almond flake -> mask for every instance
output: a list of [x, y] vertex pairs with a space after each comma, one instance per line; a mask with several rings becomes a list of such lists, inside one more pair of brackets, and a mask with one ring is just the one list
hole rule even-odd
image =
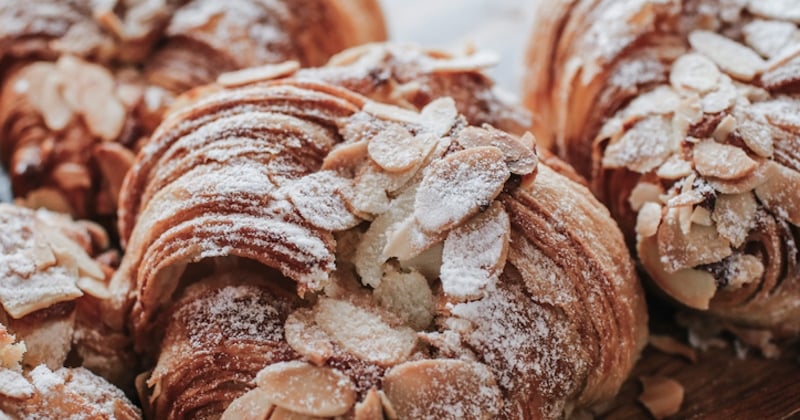
[[737, 125], [736, 119], [730, 115], [725, 115], [717, 126], [712, 134], [712, 137], [719, 142], [725, 142], [729, 135], [736, 129]]
[[419, 113], [394, 106], [372, 101], [367, 101], [363, 106], [362, 110], [367, 113], [386, 120], [417, 125], [422, 125], [422, 118]]
[[234, 400], [226, 409], [223, 413], [220, 420], [263, 420], [269, 417], [275, 407], [270, 401], [269, 396], [263, 389], [257, 387], [251, 390]]
[[364, 361], [384, 366], [391, 366], [407, 360], [416, 345], [417, 339], [415, 331], [405, 326], [393, 327], [383, 321], [378, 314], [352, 304], [346, 301], [324, 298], [317, 303], [314, 309], [316, 323], [330, 336], [333, 341], [347, 351]]
[[702, 111], [707, 114], [714, 114], [722, 112], [732, 107], [735, 103], [739, 94], [734, 84], [727, 76], [723, 76], [716, 89], [705, 94], [701, 99]]
[[483, 289], [497, 280], [505, 265], [510, 237], [510, 220], [502, 205], [495, 201], [489, 209], [450, 231], [444, 242], [442, 258], [443, 262], [440, 275], [443, 291], [447, 296], [461, 300], [480, 297]]
[[660, 116], [651, 116], [640, 121], [624, 133], [620, 139], [607, 147], [602, 160], [603, 168], [618, 168], [625, 167], [635, 172], [645, 173], [660, 166], [677, 148], [677, 143], [673, 141], [671, 124], [664, 118]]
[[716, 280], [710, 272], [693, 269], [683, 269], [672, 272], [666, 271], [659, 255], [658, 246], [655, 237], [649, 237], [640, 241], [637, 247], [638, 256], [647, 272], [662, 290], [677, 301], [689, 307], [702, 310], [707, 310], [711, 301], [717, 290]]
[[794, 0], [749, 0], [747, 7], [750, 12], [756, 15], [777, 20], [788, 20], [796, 23], [800, 23], [800, 10]]
[[435, 233], [442, 232], [459, 224], [489, 205], [501, 191], [510, 174], [501, 151], [495, 147], [477, 147], [453, 153], [440, 160], [436, 161], [428, 167], [416, 194], [414, 217], [424, 231]]
[[738, 254], [738, 253], [725, 260], [725, 270], [727, 283], [724, 288], [734, 290], [740, 288], [745, 285], [760, 279], [764, 273], [764, 266], [759, 258], [755, 256], [747, 254]]
[[69, 266], [74, 266], [80, 274], [86, 276], [99, 280], [105, 280], [105, 275], [98, 263], [91, 258], [81, 246], [66, 236], [59, 230], [42, 224], [40, 228], [51, 247], [60, 265]]
[[677, 59], [673, 64], [669, 77], [671, 85], [677, 89], [691, 89], [703, 93], [710, 91], [716, 87], [720, 76], [720, 72], [715, 64], [703, 55], [695, 53], [688, 53]]
[[379, 393], [373, 388], [369, 390], [369, 391], [363, 401], [360, 402], [355, 405], [355, 420], [384, 420], [383, 405]]
[[413, 216], [394, 226], [388, 236], [386, 244], [382, 251], [382, 255], [387, 258], [396, 258], [402, 262], [410, 260], [444, 240], [446, 232], [434, 233], [424, 231]]
[[713, 177], [725, 180], [739, 179], [753, 173], [759, 165], [752, 159], [740, 148], [734, 146], [718, 143], [712, 140], [704, 140], [694, 146], [693, 153], [693, 159], [695, 168], [700, 175], [708, 177]]
[[[678, 208], [669, 208], [658, 231], [658, 249], [667, 272], [675, 272], [679, 270], [717, 262], [732, 254], [732, 251], [728, 240], [720, 236], [715, 228], [701, 225], [694, 225], [689, 232], [682, 228]], [[683, 207], [689, 210], [688, 216], [690, 222], [691, 212], [691, 207]]]
[[764, 206], [777, 216], [788, 221], [797, 226], [800, 226], [800, 177], [800, 173], [788, 168], [773, 161], [766, 162], [765, 182], [755, 188], [755, 194]]
[[728, 180], [713, 178], [706, 178], [706, 181], [716, 190], [725, 194], [737, 194], [751, 191], [752, 190], [766, 181], [766, 176], [767, 168], [766, 161], [758, 161], [756, 170], [751, 174], [742, 178], [733, 180]]
[[664, 193], [663, 188], [659, 185], [647, 182], [639, 182], [632, 190], [628, 200], [632, 210], [639, 211], [645, 203], [650, 202], [656, 203], [660, 201], [659, 198]]
[[693, 171], [692, 164], [676, 154], [671, 156], [660, 166], [656, 172], [656, 175], [660, 178], [668, 180], [676, 180], [690, 175]]
[[465, 56], [459, 56], [443, 59], [433, 60], [424, 67], [423, 71], [430, 73], [451, 73], [474, 72], [487, 68], [496, 66], [500, 61], [500, 57], [495, 53], [487, 51], [481, 51]]
[[505, 161], [512, 173], [520, 175], [525, 175], [534, 172], [538, 161], [533, 146], [526, 146], [519, 140], [513, 136], [503, 131], [494, 128], [486, 124], [482, 128], [474, 127], [468, 127], [457, 133], [456, 140], [462, 147], [469, 148], [483, 146], [495, 146], [503, 152]]
[[420, 112], [423, 124], [430, 132], [439, 137], [446, 135], [451, 129], [455, 125], [458, 114], [454, 100], [449, 97], [441, 97], [429, 103]]
[[391, 124], [369, 140], [368, 147], [368, 153], [371, 159], [383, 169], [390, 172], [399, 172], [407, 170], [419, 164], [423, 159], [424, 148], [422, 144], [407, 130], [398, 124]]
[[306, 308], [302, 308], [295, 311], [288, 316], [284, 326], [285, 336], [286, 342], [299, 354], [314, 364], [320, 366], [324, 364], [333, 354], [334, 350], [333, 344], [327, 333], [316, 324], [313, 311]]
[[320, 171], [305, 176], [290, 184], [287, 192], [287, 196], [303, 218], [314, 227], [329, 231], [337, 231], [349, 229], [359, 224], [361, 220], [349, 211], [339, 192], [349, 184], [350, 180], [342, 177], [331, 171]]
[[637, 234], [638, 235], [643, 238], [653, 236], [657, 233], [661, 218], [662, 209], [660, 205], [654, 202], [645, 202], [641, 209], [637, 215], [637, 220], [635, 229]]
[[689, 42], [694, 49], [711, 59], [715, 63], [724, 71], [734, 77], [741, 80], [748, 81], [752, 80], [759, 71], [764, 68], [765, 62], [758, 54], [748, 47], [714, 32], [702, 30], [696, 30], [689, 34]]
[[433, 303], [433, 294], [426, 278], [417, 271], [401, 272], [390, 268], [384, 275], [380, 285], [374, 289], [373, 295], [382, 307], [405, 321], [408, 325], [416, 330], [423, 330], [429, 327], [433, 319], [434, 312]]
[[659, 335], [651, 334], [649, 338], [649, 344], [653, 347], [664, 353], [672, 355], [679, 355], [684, 357], [693, 363], [697, 362], [697, 353], [695, 349], [670, 336], [664, 335]]
[[691, 218], [690, 219], [692, 223], [701, 225], [706, 226], [712, 226], [713, 224], [711, 217], [711, 213], [705, 208], [700, 206], [696, 206], [693, 210], [691, 214]]
[[778, 55], [789, 43], [798, 38], [798, 30], [796, 26], [789, 22], [774, 20], [755, 19], [745, 25], [742, 29], [744, 36], [746, 42], [758, 52], [762, 55], [769, 58]]
[[361, 218], [370, 218], [369, 215], [378, 215], [384, 213], [389, 208], [390, 200], [386, 192], [385, 179], [379, 171], [373, 171], [365, 167], [353, 181], [352, 187], [348, 188], [340, 188], [341, 193], [353, 212]]
[[50, 72], [44, 80], [44, 84], [41, 89], [42, 98], [39, 106], [44, 118], [46, 126], [54, 131], [59, 131], [65, 128], [71, 121], [73, 117], [73, 111], [61, 95], [61, 89], [62, 79], [58, 72]]
[[267, 81], [291, 75], [300, 69], [300, 64], [296, 61], [291, 60], [278, 64], [269, 64], [261, 66], [248, 68], [236, 71], [223, 73], [218, 76], [217, 83], [226, 87], [236, 87], [248, 84]]
[[672, 379], [658, 376], [643, 376], [639, 378], [643, 386], [643, 391], [638, 400], [645, 406], [654, 418], [659, 420], [677, 413], [682, 405], [684, 396], [684, 388], [680, 383]]
[[308, 363], [299, 361], [278, 362], [259, 371], [255, 381], [265, 396], [275, 405], [300, 414], [324, 417], [344, 415], [355, 404], [356, 396], [355, 387], [349, 377], [332, 368], [314, 366]]
[[681, 96], [672, 87], [662, 85], [636, 96], [624, 110], [623, 116], [626, 120], [632, 118], [641, 118], [653, 115], [665, 115], [671, 113], [674, 109], [678, 107], [681, 100]]
[[368, 140], [363, 140], [355, 142], [342, 143], [333, 148], [324, 159], [321, 170], [338, 170], [354, 168], [367, 157], [368, 149]]
[[754, 224], [758, 205], [751, 191], [739, 194], [721, 194], [717, 196], [712, 217], [721, 236], [729, 240], [734, 247], [738, 248], [743, 244]]

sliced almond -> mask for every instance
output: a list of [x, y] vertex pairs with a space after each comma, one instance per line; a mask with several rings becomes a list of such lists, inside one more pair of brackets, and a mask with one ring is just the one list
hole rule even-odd
[[421, 110], [421, 116], [423, 124], [430, 132], [439, 137], [446, 135], [451, 129], [455, 125], [458, 114], [454, 100], [449, 97], [442, 97], [432, 101]]
[[689, 53], [680, 57], [673, 63], [669, 77], [671, 85], [677, 89], [691, 89], [703, 93], [710, 91], [716, 87], [720, 76], [720, 72], [714, 63], [703, 55], [695, 53]]
[[248, 68], [236, 71], [223, 73], [218, 76], [217, 83], [226, 87], [236, 87], [248, 84], [272, 80], [290, 75], [300, 69], [300, 65], [298, 61], [292, 60], [277, 64], [269, 64], [261, 66]]
[[256, 382], [263, 393], [274, 405], [302, 414], [324, 417], [343, 415], [348, 412], [355, 403], [356, 397], [355, 386], [349, 377], [332, 368], [314, 366], [308, 363], [299, 361], [275, 363], [261, 370], [256, 377]]
[[386, 191], [386, 180], [380, 171], [369, 170], [369, 168], [364, 168], [352, 182], [352, 187], [341, 190], [341, 194], [348, 204], [351, 211], [360, 217], [369, 219], [369, 215], [378, 215], [387, 211], [390, 205], [390, 200]]
[[744, 25], [742, 29], [745, 41], [753, 48], [762, 55], [769, 58], [778, 55], [784, 47], [798, 37], [798, 31], [797, 26], [789, 22], [778, 20], [772, 20], [756, 19]]
[[39, 109], [42, 113], [46, 126], [52, 130], [59, 131], [65, 128], [71, 121], [74, 115], [73, 110], [61, 95], [61, 86], [64, 82], [58, 72], [50, 72], [44, 80], [44, 85], [41, 89], [42, 96], [38, 104]]
[[83, 110], [82, 115], [91, 133], [106, 141], [112, 141], [117, 139], [122, 131], [127, 117], [127, 111], [123, 104], [115, 97], [110, 95], [102, 97], [105, 99], [100, 99], [95, 95], [85, 93], [84, 95], [89, 97], [80, 100], [88, 105]]
[[632, 118], [637, 119], [653, 115], [665, 115], [670, 113], [679, 106], [681, 99], [680, 95], [672, 87], [662, 85], [636, 96], [624, 110], [623, 116], [626, 121]]
[[30, 383], [22, 374], [10, 369], [0, 369], [0, 395], [16, 400], [25, 400], [33, 397], [36, 391]]
[[424, 231], [435, 233], [442, 232], [459, 224], [489, 205], [501, 191], [510, 174], [501, 151], [495, 147], [477, 147], [453, 153], [429, 166], [418, 189], [415, 202], [414, 217]]
[[765, 182], [755, 188], [755, 194], [764, 206], [779, 217], [787, 220], [796, 226], [800, 226], [800, 181], [800, 173], [788, 168], [773, 161], [766, 162]]
[[383, 420], [384, 418], [382, 401], [380, 396], [376, 389], [372, 387], [369, 391], [363, 401], [360, 402], [355, 405], [355, 420]]
[[715, 63], [724, 71], [734, 77], [741, 80], [748, 81], [752, 80], [755, 76], [764, 67], [765, 62], [758, 54], [748, 47], [714, 32], [702, 30], [696, 30], [689, 34], [688, 40], [692, 47], [696, 50], [709, 58]]
[[703, 112], [707, 114], [714, 114], [722, 112], [729, 109], [735, 104], [738, 97], [738, 92], [735, 86], [727, 76], [723, 76], [716, 89], [713, 90], [704, 95], [701, 99], [701, 107]]
[[697, 352], [692, 348], [671, 336], [651, 334], [649, 337], [649, 344], [653, 347], [664, 353], [672, 355], [679, 355], [694, 363], [697, 362]]
[[719, 143], [712, 140], [704, 140], [697, 144], [693, 149], [693, 159], [695, 168], [700, 175], [708, 177], [713, 177], [726, 180], [740, 179], [753, 173], [759, 165], [752, 159], [740, 148], [733, 146]]
[[324, 160], [321, 169], [324, 170], [337, 170], [354, 168], [366, 158], [368, 149], [368, 140], [344, 143], [338, 145], [331, 150]]
[[306, 308], [302, 308], [295, 311], [288, 316], [284, 326], [285, 338], [288, 344], [298, 353], [317, 366], [321, 366], [333, 355], [334, 347], [328, 334], [316, 324], [315, 316], [312, 310]]
[[378, 287], [375, 288], [373, 294], [381, 306], [405, 321], [411, 327], [416, 330], [423, 330], [430, 326], [434, 315], [434, 300], [433, 293], [426, 278], [417, 271], [403, 272], [392, 269], [388, 269]]
[[93, 260], [80, 245], [70, 239], [58, 230], [48, 226], [40, 226], [46, 238], [58, 260], [60, 265], [77, 267], [79, 274], [103, 281], [105, 280], [105, 275], [98, 263]]
[[275, 407], [270, 401], [269, 395], [262, 389], [258, 387], [251, 390], [234, 400], [226, 409], [221, 416], [221, 420], [267, 420]]
[[793, 0], [749, 0], [747, 7], [750, 12], [756, 15], [777, 20], [787, 20], [796, 23], [800, 23], [800, 10], [797, 5]]
[[422, 117], [418, 113], [392, 105], [388, 105], [372, 101], [367, 101], [363, 106], [362, 110], [367, 113], [386, 120], [417, 125], [422, 125]]
[[645, 173], [660, 166], [677, 148], [677, 144], [672, 136], [672, 126], [666, 119], [660, 116], [651, 116], [640, 121], [624, 133], [620, 139], [607, 147], [602, 160], [603, 168], [618, 168], [625, 167], [636, 172]]
[[687, 176], [691, 174], [693, 169], [691, 163], [683, 159], [683, 158], [676, 154], [671, 156], [660, 166], [656, 172], [656, 175], [660, 178], [668, 180], [676, 180]]
[[287, 186], [287, 196], [303, 218], [311, 225], [320, 229], [331, 231], [339, 231], [349, 229], [359, 224], [362, 220], [350, 212], [338, 191], [345, 189], [351, 181], [332, 171], [319, 171], [305, 176]]
[[511, 229], [509, 216], [499, 202], [494, 202], [489, 209], [450, 231], [444, 242], [440, 277], [444, 293], [450, 297], [458, 299], [478, 298], [487, 286], [497, 280], [505, 265], [508, 249]]
[[513, 136], [503, 131], [494, 128], [485, 124], [482, 128], [472, 127], [468, 127], [457, 133], [456, 140], [459, 144], [465, 148], [484, 146], [495, 146], [503, 152], [504, 160], [513, 174], [524, 175], [534, 172], [538, 161], [535, 150], [532, 146], [527, 146]]
[[725, 194], [737, 194], [751, 191], [760, 185], [764, 183], [767, 179], [768, 166], [765, 161], [758, 161], [756, 170], [749, 175], [738, 179], [731, 180], [727, 180], [710, 177], [707, 177], [706, 180], [715, 190]]
[[684, 388], [680, 383], [670, 378], [655, 376], [642, 376], [639, 378], [643, 387], [643, 391], [638, 400], [643, 404], [655, 419], [661, 419], [678, 413], [683, 402], [684, 394]]
[[730, 134], [735, 130], [737, 126], [736, 119], [730, 115], [726, 115], [720, 122], [712, 134], [712, 137], [719, 142], [725, 142]]
[[663, 188], [659, 185], [647, 182], [639, 182], [633, 189], [628, 199], [629, 203], [633, 211], [639, 211], [645, 203], [649, 202], [658, 203], [660, 195], [664, 194]]
[[773, 144], [772, 126], [767, 122], [765, 116], [751, 112], [743, 112], [738, 114], [736, 132], [752, 152], [759, 156], [767, 158], [772, 157], [774, 149]]
[[700, 206], [696, 206], [693, 210], [691, 214], [691, 222], [695, 224], [706, 226], [712, 226], [713, 223], [711, 217], [711, 213], [705, 208]]
[[78, 279], [76, 284], [83, 292], [96, 298], [103, 300], [107, 300], [112, 298], [112, 294], [105, 281], [99, 280], [91, 277], [83, 276]]
[[447, 232], [435, 233], [425, 232], [413, 216], [394, 226], [387, 236], [385, 246], [382, 251], [382, 255], [386, 258], [397, 258], [399, 261], [404, 262], [416, 257], [445, 239]]
[[16, 203], [32, 209], [45, 208], [52, 211], [67, 214], [72, 214], [72, 208], [64, 194], [57, 189], [48, 187], [44, 187], [33, 190], [23, 198], [17, 198]]
[[666, 271], [673, 273], [679, 270], [720, 261], [732, 253], [729, 241], [718, 234], [716, 228], [699, 225], [695, 225], [687, 232], [681, 228], [678, 210], [677, 208], [669, 208], [658, 230], [658, 250]]
[[693, 269], [684, 269], [673, 272], [669, 272], [664, 269], [658, 249], [658, 244], [653, 236], [640, 241], [637, 247], [637, 251], [640, 259], [647, 272], [664, 292], [679, 302], [689, 307], [702, 310], [708, 310], [710, 301], [717, 291], [716, 279], [709, 272]]
[[727, 280], [726, 289], [737, 289], [747, 284], [754, 282], [761, 278], [764, 273], [764, 265], [758, 257], [747, 254], [740, 254], [738, 253], [725, 260], [725, 279]]
[[424, 158], [423, 154], [424, 150], [423, 145], [407, 130], [398, 124], [391, 124], [369, 140], [368, 147], [368, 152], [371, 159], [383, 169], [390, 172], [399, 172], [407, 170], [419, 164]]
[[641, 208], [641, 209], [637, 215], [636, 230], [637, 235], [644, 238], [653, 236], [657, 233], [659, 225], [661, 221], [661, 207], [658, 203], [652, 202], [646, 202]]
[[417, 338], [413, 329], [406, 327], [393, 327], [386, 323], [375, 313], [356, 306], [346, 301], [325, 298], [320, 300], [315, 308], [315, 321], [331, 338], [335, 343], [362, 360], [384, 366], [391, 366], [405, 361], [410, 355], [416, 345]]
[[739, 194], [721, 194], [717, 196], [712, 217], [721, 236], [729, 240], [734, 247], [738, 248], [744, 243], [750, 231], [754, 226], [758, 205], [752, 192], [746, 192]]
[[487, 68], [496, 66], [500, 60], [499, 56], [495, 53], [484, 51], [480, 51], [469, 55], [434, 60], [425, 67], [425, 72], [436, 73], [451, 73], [472, 72]]
[[451, 418], [455, 412], [459, 418], [495, 418], [499, 416], [502, 403], [500, 391], [491, 372], [483, 364], [452, 359], [437, 359], [408, 362], [393, 368], [384, 377], [383, 388], [387, 398], [396, 412], [398, 418], [404, 419], [421, 418]]

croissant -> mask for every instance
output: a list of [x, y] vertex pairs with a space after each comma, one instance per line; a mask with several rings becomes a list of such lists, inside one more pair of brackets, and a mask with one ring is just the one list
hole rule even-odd
[[[124, 382], [126, 373], [136, 369], [128, 338], [114, 333], [104, 326], [102, 318], [88, 308], [104, 306], [109, 294], [107, 282], [112, 270], [105, 262], [111, 263], [112, 255], [107, 252], [94, 258], [90, 256], [108, 246], [108, 239], [101, 227], [89, 222], [74, 222], [65, 216], [42, 210], [36, 212], [7, 204], [0, 204], [0, 279], [0, 409], [5, 418], [28, 418], [35, 416], [54, 418], [78, 417], [131, 419], [140, 417], [139, 410], [129, 402], [122, 391], [87, 368], [112, 380]], [[81, 368], [63, 368], [66, 363], [83, 364]]]
[[234, 0], [222, 3], [214, 0], [76, 1], [37, 0], [32, 2], [0, 0], [0, 151], [3, 164], [9, 168], [14, 194], [21, 204], [34, 208], [44, 207], [80, 218], [90, 217], [111, 224], [122, 181], [137, 151], [159, 123], [174, 96], [196, 86], [212, 82], [224, 71], [294, 59], [305, 65], [317, 65], [344, 48], [368, 41], [381, 40], [386, 36], [381, 12], [375, 0], [341, 1], [284, 1]]
[[781, 334], [796, 334], [800, 329], [798, 244], [800, 217], [800, 154], [797, 140], [800, 128], [796, 121], [800, 105], [800, 37], [796, 7], [780, 1], [735, 2], [687, 1], [564, 1], [543, 10], [532, 41], [527, 86], [527, 102], [545, 117], [536, 123], [536, 133], [589, 180], [592, 190], [609, 208], [636, 249], [639, 261], [659, 288], [679, 302], [746, 327], [769, 329]]
[[[451, 98], [428, 98], [419, 108], [409, 100], [402, 108], [362, 97], [389, 98], [404, 65], [388, 66], [386, 87], [373, 89], [353, 75], [333, 85], [339, 66], [349, 66], [377, 50], [376, 69], [393, 48], [376, 46], [346, 54], [328, 68], [295, 71], [296, 67], [280, 65], [219, 76], [223, 83], [190, 92], [179, 100], [137, 157], [120, 193], [119, 232], [127, 251], [109, 286], [120, 308], [130, 307], [129, 324], [135, 347], [152, 368], [136, 379], [146, 414], [156, 418], [277, 418], [290, 415], [369, 418], [555, 418], [595, 407], [613, 397], [638, 356], [647, 334], [644, 300], [622, 237], [605, 209], [583, 188], [538, 161], [531, 135], [517, 137], [488, 125], [470, 126]], [[435, 72], [426, 80], [433, 85], [448, 78]]]

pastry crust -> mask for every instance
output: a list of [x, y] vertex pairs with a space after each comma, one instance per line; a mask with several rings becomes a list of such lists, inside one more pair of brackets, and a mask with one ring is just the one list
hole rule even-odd
[[798, 201], [796, 192], [800, 178], [796, 142], [798, 127], [793, 121], [800, 103], [798, 94], [800, 31], [791, 9], [780, 11], [780, 2], [725, 3], [696, 0], [622, 2], [565, 1], [543, 13], [530, 47], [526, 102], [543, 115], [535, 133], [553, 144], [554, 149], [588, 179], [594, 193], [609, 207], [651, 278], [672, 298], [690, 307], [708, 311], [732, 322], [792, 335], [800, 331], [798, 296]]

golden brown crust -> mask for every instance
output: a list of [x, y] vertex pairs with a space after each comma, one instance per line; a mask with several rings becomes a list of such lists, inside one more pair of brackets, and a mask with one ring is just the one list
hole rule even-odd
[[778, 3], [726, 3], [690, 0], [682, 1], [595, 2], [587, 1], [564, 2], [539, 23], [531, 48], [532, 63], [527, 88], [529, 105], [537, 107], [551, 124], [541, 124], [536, 132], [551, 139], [555, 150], [587, 178], [594, 192], [609, 206], [651, 277], [668, 295], [693, 308], [707, 310], [730, 321], [790, 334], [798, 333], [798, 271], [797, 267], [798, 209], [795, 191], [800, 180], [796, 146], [797, 124], [790, 122], [798, 111], [797, 66], [800, 29], [790, 10], [781, 11]]

